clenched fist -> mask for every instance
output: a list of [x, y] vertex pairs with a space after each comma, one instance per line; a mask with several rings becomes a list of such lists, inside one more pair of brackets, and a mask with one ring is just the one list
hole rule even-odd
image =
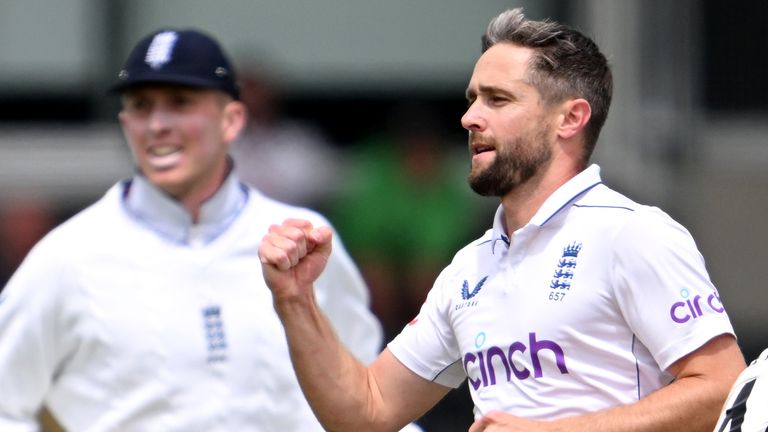
[[297, 219], [287, 219], [280, 225], [272, 225], [262, 241], [259, 252], [264, 278], [268, 286], [272, 291], [276, 302], [298, 298], [305, 295], [311, 294], [313, 282], [317, 279], [324, 269], [331, 251], [332, 232], [329, 227], [315, 228], [309, 221]]

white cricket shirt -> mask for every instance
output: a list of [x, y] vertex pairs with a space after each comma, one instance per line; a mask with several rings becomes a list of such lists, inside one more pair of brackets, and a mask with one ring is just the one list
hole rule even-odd
[[[329, 223], [315, 212], [278, 203], [245, 186], [232, 174], [216, 195], [203, 205], [200, 224], [193, 225], [186, 211], [140, 177], [113, 186], [103, 198], [50, 233], [31, 252], [0, 296], [0, 431], [36, 431], [35, 414], [44, 402], [68, 431], [322, 431], [297, 385], [281, 323], [273, 309], [272, 297], [263, 280], [258, 253], [259, 243], [270, 225], [288, 217], [305, 218], [320, 226]], [[362, 361], [370, 362], [380, 351], [381, 329], [368, 308], [368, 292], [357, 269], [337, 239], [328, 266], [315, 285], [317, 298], [342, 340]]]
[[636, 203], [603, 185], [595, 164], [559, 188], [549, 197], [529, 223], [515, 232], [510, 239], [504, 232], [502, 208], [498, 209], [492, 230], [458, 252], [449, 266], [442, 271], [417, 317], [387, 346], [402, 363], [422, 377], [455, 388], [467, 378], [477, 417], [493, 409], [533, 419], [554, 419], [633, 402], [670, 382], [671, 376], [663, 370], [717, 335], [734, 332], [718, 295], [706, 272], [704, 261], [689, 233], [661, 210]]

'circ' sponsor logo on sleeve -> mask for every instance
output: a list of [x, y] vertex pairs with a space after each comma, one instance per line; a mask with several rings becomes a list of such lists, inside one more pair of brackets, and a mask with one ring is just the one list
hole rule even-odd
[[697, 294], [693, 296], [687, 288], [684, 288], [679, 291], [683, 300], [673, 303], [670, 309], [670, 317], [675, 322], [681, 324], [685, 323], [693, 319], [697, 319], [705, 314], [712, 313], [716, 313], [720, 314], [725, 312], [724, 308], [717, 292], [714, 292], [705, 298]]

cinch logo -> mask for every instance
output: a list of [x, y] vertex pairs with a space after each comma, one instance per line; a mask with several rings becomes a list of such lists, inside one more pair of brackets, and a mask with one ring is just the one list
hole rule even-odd
[[[526, 356], [525, 352], [530, 348], [529, 355], [533, 369], [533, 378], [539, 378], [543, 376], [543, 370], [539, 356], [541, 351], [548, 350], [554, 355], [557, 367], [562, 374], [569, 373], [566, 366], [564, 350], [555, 342], [548, 340], [537, 340], [536, 333], [530, 332], [528, 346], [518, 341], [505, 348], [493, 346], [485, 350], [481, 350], [475, 353], [468, 353], [464, 355], [463, 363], [465, 371], [469, 372], [470, 367], [476, 367], [481, 376], [475, 379], [469, 378], [469, 382], [475, 390], [492, 385], [496, 385], [497, 373], [503, 371], [507, 382], [511, 382], [513, 374], [517, 380], [523, 380], [531, 377], [531, 371], [524, 367], [519, 367], [514, 360], [515, 355]], [[482, 337], [483, 343], [486, 334], [482, 333], [478, 337]], [[482, 343], [476, 343], [476, 345], [482, 345]]]
[[[701, 316], [708, 310], [718, 313], [724, 313], [724, 308], [717, 292], [712, 293], [703, 301], [705, 299], [699, 295], [695, 295], [693, 298], [689, 298], [690, 294], [688, 289], [684, 288], [679, 292], [685, 301], [675, 302], [670, 309], [670, 317], [674, 322], [682, 324], [692, 319], [696, 319]], [[705, 306], [704, 310], [701, 306]]]

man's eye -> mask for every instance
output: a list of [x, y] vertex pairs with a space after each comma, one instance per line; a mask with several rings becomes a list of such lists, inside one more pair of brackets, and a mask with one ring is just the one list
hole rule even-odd
[[179, 106], [184, 106], [189, 105], [192, 101], [192, 99], [188, 97], [184, 96], [178, 96], [173, 99], [173, 101], [174, 105]]
[[128, 105], [129, 109], [136, 111], [139, 111], [147, 109], [149, 107], [149, 103], [144, 100], [138, 99], [134, 100], [132, 100]]
[[489, 98], [491, 103], [494, 104], [502, 104], [506, 102], [507, 102], [508, 99], [506, 97], [500, 96], [491, 96], [493, 97]]

